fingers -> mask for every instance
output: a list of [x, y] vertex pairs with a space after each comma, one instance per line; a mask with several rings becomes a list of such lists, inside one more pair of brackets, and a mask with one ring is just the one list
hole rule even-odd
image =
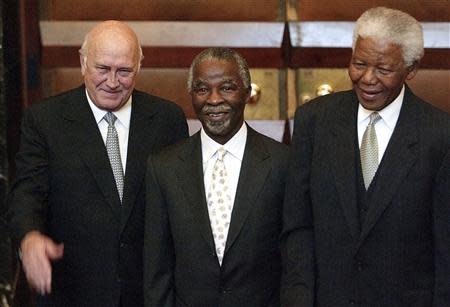
[[61, 244], [55, 244], [52, 240], [48, 239], [47, 239], [45, 243], [46, 243], [46, 248], [45, 246], [46, 253], [49, 259], [53, 260], [57, 260], [63, 257], [64, 246], [61, 242]]
[[36, 289], [40, 290], [38, 291], [41, 295], [50, 294], [51, 292], [51, 266], [50, 262], [47, 258], [46, 261], [42, 263], [42, 271], [46, 273], [42, 277], [43, 279]]
[[63, 244], [56, 244], [48, 237], [36, 231], [34, 231], [27, 234], [22, 241], [21, 245], [22, 255], [22, 264], [27, 279], [31, 287], [36, 290], [39, 294], [43, 295], [51, 293], [51, 277], [52, 275], [51, 260], [60, 259], [63, 255]]

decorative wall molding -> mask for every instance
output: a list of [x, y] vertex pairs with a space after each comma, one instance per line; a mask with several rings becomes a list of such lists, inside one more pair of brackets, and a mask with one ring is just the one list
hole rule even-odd
[[[282, 22], [174, 22], [152, 21], [128, 21], [127, 23], [135, 30], [142, 44], [145, 57], [142, 63], [143, 67], [188, 67], [196, 54], [206, 47], [225, 46], [238, 50], [247, 60], [250, 66], [254, 68], [347, 67], [351, 54], [352, 34], [354, 22], [288, 22], [287, 26]], [[79, 67], [78, 50], [84, 40], [84, 36], [98, 21], [40, 21], [42, 47], [42, 67]], [[450, 69], [450, 22], [422, 22], [424, 30], [425, 55], [421, 62], [422, 68]]]
[[[280, 22], [163, 22], [147, 21], [143, 22], [135, 21], [126, 21], [136, 32], [143, 47], [149, 46], [168, 47], [205, 47], [222, 46], [246, 48], [280, 48], [283, 39], [284, 23]], [[82, 21], [41, 21], [40, 25], [42, 41], [43, 46], [81, 46], [85, 34], [98, 22]]]
[[[290, 39], [293, 47], [322, 48], [351, 48], [352, 44], [352, 35], [355, 22], [289, 22]], [[425, 48], [450, 48], [450, 22], [422, 22], [424, 33], [424, 44]]]

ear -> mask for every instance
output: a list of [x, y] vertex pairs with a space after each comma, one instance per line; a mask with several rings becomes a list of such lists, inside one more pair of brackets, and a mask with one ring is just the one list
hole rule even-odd
[[408, 73], [406, 79], [409, 80], [413, 79], [416, 74], [418, 70], [419, 63], [416, 60], [412, 65], [407, 68]]
[[85, 56], [82, 55], [80, 51], [79, 53], [80, 63], [81, 68], [81, 72], [83, 76], [85, 75], [86, 67], [86, 60]]
[[251, 98], [251, 94], [252, 90], [251, 85], [246, 89], [244, 90], [246, 90], [245, 99], [245, 104], [248, 104]]

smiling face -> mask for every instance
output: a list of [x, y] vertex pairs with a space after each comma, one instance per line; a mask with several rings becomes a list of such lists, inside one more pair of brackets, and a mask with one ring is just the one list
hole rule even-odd
[[363, 38], [359, 37], [356, 43], [354, 52], [352, 56], [349, 68], [349, 76], [353, 83], [353, 87], [358, 97], [359, 103], [365, 108], [369, 110], [379, 111], [391, 103], [399, 94], [405, 81], [414, 77], [416, 70], [415, 65], [410, 67], [406, 67], [400, 46], [384, 41], [377, 41], [371, 38]]
[[119, 110], [128, 100], [134, 88], [139, 65], [139, 46], [134, 34], [131, 30], [119, 23], [111, 23], [105, 22], [93, 30], [90, 34], [87, 43], [86, 54], [80, 54], [82, 73], [87, 91], [94, 104], [101, 109], [111, 111]]
[[234, 136], [241, 127], [244, 121], [244, 114], [245, 104], [249, 101], [250, 95], [250, 88], [245, 88], [239, 73], [239, 68], [237, 63], [233, 61], [220, 60], [214, 59], [209, 59], [201, 62], [194, 68], [193, 75], [193, 84], [191, 96], [194, 109], [207, 135], [220, 144], [224, 144]]

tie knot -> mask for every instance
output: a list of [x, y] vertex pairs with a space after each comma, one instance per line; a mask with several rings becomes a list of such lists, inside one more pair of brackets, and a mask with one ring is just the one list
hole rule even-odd
[[114, 125], [115, 122], [117, 118], [112, 112], [107, 112], [105, 116], [104, 117], [104, 118], [108, 124], [109, 125]]
[[217, 152], [217, 159], [221, 161], [223, 161], [224, 155], [225, 155], [227, 151], [222, 147], [218, 149]]
[[369, 120], [369, 125], [375, 125], [381, 118], [381, 117], [378, 112], [374, 112], [372, 113], [371, 113], [369, 118], [370, 122]]

